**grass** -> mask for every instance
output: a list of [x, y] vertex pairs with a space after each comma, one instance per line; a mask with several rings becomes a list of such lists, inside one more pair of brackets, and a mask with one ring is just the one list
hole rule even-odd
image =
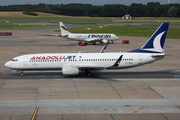
[[[102, 28], [100, 28], [96, 26], [88, 26], [84, 27], [70, 28], [68, 30], [73, 33], [112, 33], [116, 34], [120, 36], [135, 36], [150, 37], [154, 32], [157, 28], [158, 27], [153, 27], [134, 26], [126, 27], [128, 26], [105, 26]], [[176, 28], [169, 28], [167, 36], [167, 38], [180, 39], [180, 29]], [[90, 28], [90, 30], [86, 30], [85, 28]]]
[[[166, 22], [171, 22], [171, 27], [168, 32], [167, 37], [170, 38], [180, 39], [180, 28], [175, 28], [180, 25], [180, 18], [171, 18], [157, 17], [159, 18], [151, 17], [142, 17], [136, 18], [132, 20], [122, 20], [121, 18], [115, 19], [102, 17], [78, 17], [66, 16], [43, 13], [37, 12], [38, 16], [30, 16], [22, 14], [22, 12], [0, 12], [0, 30], [11, 30], [16, 29], [14, 30], [30, 29], [43, 28], [52, 27], [55, 25], [44, 25], [36, 24], [36, 25], [33, 23], [44, 22], [57, 22], [61, 21], [64, 22], [85, 23], [99, 23], [118, 22], [122, 23], [123, 22], [127, 23], [130, 22], [136, 23], [141, 22], [150, 23], [155, 22], [153, 23]], [[69, 31], [75, 33], [112, 33], [116, 34], [120, 36], [138, 36], [147, 37], [151, 36], [156, 29], [157, 29], [158, 25], [154, 27], [152, 26], [129, 26], [131, 27], [123, 26], [104, 26], [100, 28], [96, 26], [88, 26], [84, 27], [69, 28]], [[92, 28], [89, 30], [85, 30], [85, 28]], [[9, 23], [5, 23], [5, 21], [10, 21]], [[55, 31], [59, 33], [59, 30]]]
[[136, 17], [135, 20], [180, 20], [180, 18], [176, 17]]
[[0, 30], [20, 30], [31, 29], [44, 28], [48, 28], [46, 27], [50, 28], [48, 27], [53, 27], [53, 25], [0, 25]]
[[69, 17], [17, 17], [19, 18], [13, 17], [0, 17], [0, 20], [3, 21], [8, 21], [6, 20], [11, 21], [32, 21], [30, 22], [40, 21], [55, 22], [60, 22], [58, 21], [67, 22], [75, 22], [79, 23], [77, 22], [82, 23], [82, 22], [85, 23], [99, 23], [112, 22], [112, 19], [108, 18], [88, 18], [78, 17], [80, 18], [72, 17], [73, 18]]
[[86, 16], [80, 17], [80, 16], [78, 17], [72, 16], [58, 15], [46, 13], [38, 12], [34, 12], [38, 14], [38, 16], [30, 16], [23, 14], [21, 13], [23, 12], [0, 12], [0, 21], [5, 21], [7, 20], [12, 21], [16, 20], [14, 21], [40, 21], [57, 22], [61, 21], [64, 22], [86, 22], [97, 23], [112, 22], [112, 18], [98, 17], [84, 17]]

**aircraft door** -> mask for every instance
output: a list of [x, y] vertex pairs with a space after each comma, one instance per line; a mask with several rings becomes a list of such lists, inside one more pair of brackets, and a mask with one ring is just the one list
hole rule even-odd
[[28, 66], [28, 57], [25, 57], [24, 56], [23, 61], [24, 66]]
[[139, 64], [142, 64], [142, 55], [140, 55], [139, 54], [138, 59]]

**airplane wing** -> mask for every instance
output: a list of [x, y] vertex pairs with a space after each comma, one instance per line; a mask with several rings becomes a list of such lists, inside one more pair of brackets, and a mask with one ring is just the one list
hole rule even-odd
[[105, 44], [101, 50], [100, 53], [105, 53], [106, 52], [107, 44]]
[[108, 40], [103, 38], [101, 39], [91, 38], [87, 38], [89, 39], [84, 39], [85, 42], [97, 42], [104, 43], [104, 44], [108, 43]]
[[[77, 67], [81, 70], [87, 69], [94, 70], [103, 70], [107, 68], [105, 67], [103, 67], [98, 64], [78, 64]], [[118, 67], [121, 61], [122, 61], [123, 55], [120, 55], [116, 62], [111, 66], [108, 67]]]
[[110, 67], [118, 67], [120, 63], [122, 60], [123, 55], [121, 55], [114, 64], [114, 65]]
[[97, 39], [89, 38], [88, 39], [84, 39], [84, 41], [88, 42], [99, 41]]
[[103, 39], [91, 38], [86, 38], [88, 39], [84, 39], [84, 41], [89, 42], [95, 42], [99, 41], [106, 40], [106, 39], [101, 38]]

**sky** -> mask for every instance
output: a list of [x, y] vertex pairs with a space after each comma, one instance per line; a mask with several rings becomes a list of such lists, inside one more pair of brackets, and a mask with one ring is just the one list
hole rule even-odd
[[[147, 4], [149, 2], [160, 2], [160, 4], [167, 4], [168, 2], [168, 0], [1, 0], [1, 2], [0, 6], [9, 5], [25, 4], [30, 4], [28, 3], [35, 4], [43, 3], [48, 4], [62, 4], [77, 3], [82, 3], [96, 5], [112, 4], [120, 4], [127, 5], [131, 5], [131, 3], [138, 3]], [[171, 3], [176, 3], [180, 4], [180, 0], [171, 0]]]

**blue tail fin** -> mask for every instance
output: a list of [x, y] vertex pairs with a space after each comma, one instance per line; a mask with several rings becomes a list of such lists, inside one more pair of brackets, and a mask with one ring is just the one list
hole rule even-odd
[[165, 41], [167, 32], [168, 31], [169, 23], [162, 23], [159, 27], [149, 39], [141, 48], [130, 51], [128, 52], [135, 52], [150, 53], [162, 53], [163, 51]]

